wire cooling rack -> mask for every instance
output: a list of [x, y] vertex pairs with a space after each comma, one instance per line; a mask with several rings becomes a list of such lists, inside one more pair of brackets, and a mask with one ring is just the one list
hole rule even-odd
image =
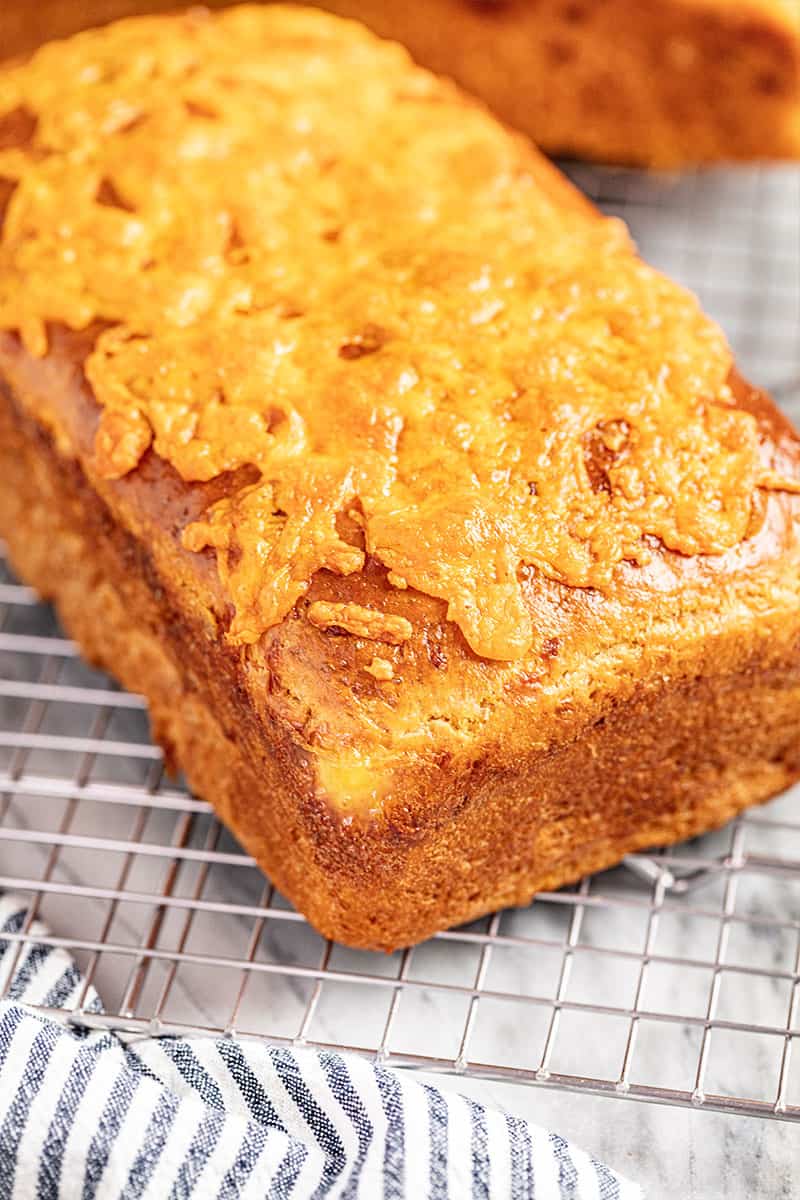
[[[32, 942], [34, 917], [52, 930], [46, 939], [73, 952], [85, 974], [86, 987], [75, 1003], [72, 1019], [138, 1034], [196, 1032], [267, 1036], [274, 1040], [351, 1048], [393, 1064], [800, 1120], [800, 797], [800, 790], [742, 816], [723, 831], [658, 854], [632, 856], [624, 866], [554, 894], [543, 894], [527, 909], [504, 912], [390, 956], [354, 951], [326, 942], [278, 895], [202, 802], [163, 775], [160, 751], [149, 742], [144, 704], [86, 666], [59, 631], [52, 613], [14, 579], [0, 559], [0, 887], [24, 894], [30, 906], [25, 926], [10, 935], [18, 961]], [[668, 179], [575, 166], [573, 176], [607, 210], [627, 218], [645, 255], [694, 288], [727, 329], [745, 371], [800, 415], [800, 170], [752, 170]], [[104, 997], [105, 1015], [84, 1010], [89, 983]]]

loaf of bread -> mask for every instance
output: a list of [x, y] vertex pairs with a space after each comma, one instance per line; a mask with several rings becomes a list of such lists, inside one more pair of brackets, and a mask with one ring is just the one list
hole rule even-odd
[[[418, 62], [453, 78], [492, 106], [500, 117], [532, 136], [544, 151], [615, 162], [670, 167], [691, 163], [800, 157], [800, 0], [402, 0], [319, 0], [321, 6], [363, 21], [376, 32], [404, 43]], [[0, 4], [0, 57], [27, 52], [43, 40], [115, 18], [169, 7], [161, 0], [13, 0]], [[214, 8], [226, 0], [210, 0]]]
[[697, 835], [800, 776], [800, 441], [769, 399], [737, 376], [724, 337], [688, 294], [639, 260], [621, 222], [603, 218], [520, 136], [510, 133], [475, 103], [357, 25], [310, 9], [270, 6], [126, 21], [42, 48], [25, 64], [0, 71], [0, 165], [5, 209], [0, 250], [0, 529], [19, 574], [51, 600], [87, 656], [148, 697], [155, 737], [275, 882], [325, 935], [359, 946], [391, 949], [615, 863], [629, 851]]
[[383, 0], [325, 0], [325, 7], [363, 20], [378, 33], [400, 40], [420, 63], [451, 76], [485, 101], [505, 120], [530, 135], [547, 153], [662, 168], [719, 161], [800, 158], [800, 0], [427, 0], [389, 5]]

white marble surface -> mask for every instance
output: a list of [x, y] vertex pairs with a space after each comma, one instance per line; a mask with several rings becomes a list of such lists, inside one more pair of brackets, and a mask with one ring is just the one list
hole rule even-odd
[[[68, 654], [20, 651], [12, 639], [55, 632], [47, 615], [11, 590], [1, 604], [0, 680], [8, 685], [0, 703], [0, 785], [9, 800], [0, 822], [0, 888], [49, 877], [40, 912], [57, 935], [78, 944], [77, 957], [91, 971], [111, 1013], [126, 1003], [137, 1018], [225, 1028], [235, 1007], [237, 1028], [254, 1034], [311, 1040], [391, 1051], [454, 1060], [459, 1054], [478, 972], [483, 990], [466, 1051], [469, 1061], [535, 1071], [544, 1061], [551, 1071], [614, 1082], [622, 1072], [633, 1007], [669, 1020], [641, 1019], [628, 1064], [630, 1083], [693, 1090], [709, 1003], [718, 1022], [705, 1047], [705, 1091], [772, 1102], [776, 1097], [800, 933], [800, 793], [784, 796], [740, 825], [685, 847], [686, 860], [720, 860], [734, 853], [736, 870], [716, 870], [688, 896], [667, 896], [652, 920], [652, 888], [624, 869], [592, 880], [580, 922], [573, 922], [574, 900], [550, 900], [472, 927], [466, 940], [436, 940], [403, 957], [368, 955], [326, 945], [278, 899], [263, 926], [255, 922], [264, 887], [260, 873], [236, 857], [218, 859], [205, 875], [193, 852], [238, 853], [226, 833], [219, 840], [205, 811], [181, 815], [184, 797], [168, 784], [142, 821], [141, 790], [156, 783], [159, 766], [148, 750], [144, 713], [103, 693], [100, 708], [84, 692], [47, 692], [47, 688], [107, 688], [106, 682]], [[576, 168], [577, 178], [630, 220], [644, 253], [692, 286], [725, 326], [748, 373], [800, 415], [800, 170], [780, 169], [655, 182], [640, 176]], [[647, 1196], [702, 1200], [800, 1196], [800, 1125], [530, 1086], [441, 1077], [440, 1083], [496, 1103], [564, 1134], [646, 1186]], [[786, 1075], [786, 1102], [800, 1106], [800, 1044]], [[186, 908], [169, 901], [161, 913], [152, 900], [166, 887], [174, 900], [201, 898], [189, 926]], [[182, 840], [189, 853], [175, 873], [159, 849]], [[158, 955], [141, 974], [135, 948], [147, 943]], [[482, 966], [483, 936], [490, 930], [500, 938]], [[120, 753], [100, 753], [89, 738], [118, 742]], [[402, 970], [407, 983], [398, 1002], [391, 984]], [[559, 1023], [551, 1022], [556, 995], [566, 1003]], [[58, 756], [36, 741], [63, 738]], [[570, 971], [562, 973], [565, 947], [571, 938]], [[640, 970], [645, 948], [653, 960]], [[249, 954], [255, 969], [242, 972]]]

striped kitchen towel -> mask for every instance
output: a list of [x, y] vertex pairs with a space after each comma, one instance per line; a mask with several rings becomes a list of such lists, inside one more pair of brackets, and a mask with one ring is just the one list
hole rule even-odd
[[[79, 970], [62, 949], [27, 940], [19, 957], [14, 936], [26, 922], [25, 902], [0, 896], [0, 979], [6, 998], [0, 1004], [0, 1200], [166, 1200], [253, 1197], [273, 1200], [339, 1197], [394, 1200], [478, 1200], [641, 1200], [641, 1191], [573, 1145], [522, 1120], [354, 1056], [233, 1039], [152, 1037], [127, 1042], [113, 1032], [66, 1024], [37, 1010], [71, 1007], [85, 989]], [[89, 988], [83, 1006], [101, 1014], [100, 998]], [[47, 937], [42, 926], [33, 923], [33, 936]]]

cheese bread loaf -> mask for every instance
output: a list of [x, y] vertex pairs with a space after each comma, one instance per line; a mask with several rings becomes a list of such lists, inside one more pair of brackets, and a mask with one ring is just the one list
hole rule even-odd
[[622, 223], [601, 217], [522, 137], [363, 27], [310, 9], [270, 6], [126, 21], [39, 49], [27, 63], [0, 70], [0, 175], [4, 207], [0, 259], [0, 530], [20, 575], [50, 599], [88, 657], [149, 698], [155, 738], [279, 886], [324, 934], [358, 946], [394, 948], [614, 863], [629, 851], [695, 835], [778, 791], [800, 774], [800, 444], [769, 398], [738, 377], [725, 338], [688, 293], [639, 260]]

